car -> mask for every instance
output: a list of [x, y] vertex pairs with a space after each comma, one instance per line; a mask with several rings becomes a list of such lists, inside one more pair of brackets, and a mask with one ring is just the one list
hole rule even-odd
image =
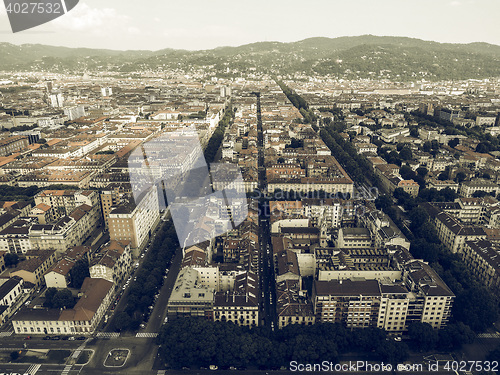
[[141, 323], [140, 326], [140, 328], [144, 329], [146, 326], [144, 323]]
[[43, 337], [43, 340], [49, 340], [52, 338], [50, 336], [47, 336]]
[[84, 340], [87, 338], [84, 336], [80, 336], [75, 339], [77, 340]]
[[229, 370], [237, 370], [237, 368], [233, 366], [231, 366], [230, 365]]
[[190, 368], [185, 366], [184, 367], [183, 365], [182, 370], [190, 370]]
[[31, 336], [27, 336], [23, 339], [26, 340], [30, 340], [31, 338]]
[[218, 368], [218, 366], [214, 365], [210, 365], [209, 368], [211, 370], [217, 370]]
[[67, 339], [70, 341], [74, 341], [75, 339], [76, 338], [72, 336]]
[[168, 317], [165, 317], [164, 322], [165, 323], [169, 322], [168, 321]]
[[51, 340], [60, 340], [61, 338], [61, 336], [55, 336], [51, 337]]
[[394, 340], [399, 342], [400, 341], [402, 340], [401, 336], [397, 336], [393, 338], [395, 339]]
[[67, 336], [62, 336], [62, 340], [69, 340], [69, 337]]

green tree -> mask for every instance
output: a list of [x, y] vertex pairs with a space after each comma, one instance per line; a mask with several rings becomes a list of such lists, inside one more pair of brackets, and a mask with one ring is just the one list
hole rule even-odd
[[13, 253], [8, 253], [4, 255], [4, 259], [6, 267], [16, 267], [19, 262], [19, 257], [17, 254]]
[[412, 153], [411, 149], [405, 146], [400, 152], [399, 155], [402, 160], [411, 160], [412, 158]]
[[412, 168], [407, 165], [404, 165], [400, 168], [399, 173], [403, 179], [407, 180], [414, 179], [416, 176], [415, 172], [412, 169]]
[[66, 309], [74, 307], [75, 303], [75, 299], [69, 289], [62, 289], [64, 290], [57, 291], [52, 300], [52, 307], [55, 308], [61, 308]]
[[487, 144], [482, 142], [476, 146], [476, 147], [475, 151], [479, 153], [487, 153], [489, 152], [489, 148]]
[[499, 315], [498, 306], [498, 302], [492, 293], [486, 287], [473, 287], [465, 290], [457, 295], [453, 307], [453, 315], [455, 320], [463, 323], [469, 326], [475, 331], [480, 332], [484, 331], [489, 327], [497, 320]]
[[427, 175], [428, 171], [427, 168], [423, 167], [418, 167], [416, 171], [417, 171], [418, 175], [422, 177], [423, 178]]
[[456, 323], [450, 323], [443, 329], [439, 331], [439, 349], [444, 350], [457, 350], [461, 348], [465, 344], [469, 344], [473, 342], [475, 338], [475, 334], [470, 327], [461, 322]]
[[459, 138], [455, 138], [450, 140], [449, 139], [448, 145], [453, 148], [457, 146], [458, 145], [460, 141], [459, 142]]
[[129, 315], [125, 312], [119, 312], [115, 317], [113, 321], [113, 325], [115, 330], [119, 332], [120, 332], [127, 329], [131, 323], [131, 319]]
[[466, 174], [463, 172], [458, 172], [455, 177], [455, 182], [460, 183], [464, 181], [466, 177]]
[[382, 195], [378, 197], [377, 198], [375, 201], [376, 208], [385, 212], [393, 205], [393, 202], [389, 195]]
[[428, 221], [429, 217], [427, 211], [423, 208], [419, 206], [415, 208], [409, 213], [409, 217], [411, 221], [411, 228], [412, 230], [417, 229], [423, 226], [424, 223]]
[[70, 274], [71, 286], [76, 289], [80, 289], [82, 285], [85, 278], [90, 277], [89, 266], [88, 262], [83, 259], [79, 259], [81, 260], [78, 260], [70, 271]]
[[426, 141], [425, 143], [424, 141], [423, 147], [423, 151], [426, 152], [430, 152], [432, 148], [431, 142], [430, 141]]
[[411, 340], [416, 349], [423, 351], [428, 351], [434, 349], [438, 342], [439, 337], [437, 331], [434, 330], [430, 324], [426, 323], [415, 322], [408, 325], [408, 333]]
[[19, 352], [17, 351], [12, 351], [10, 354], [10, 358], [12, 362], [16, 361], [19, 357]]
[[52, 308], [52, 301], [54, 297], [57, 292], [57, 289], [53, 287], [49, 287], [51, 288], [47, 288], [47, 289], [44, 296], [45, 298], [45, 300], [43, 304], [46, 307]]

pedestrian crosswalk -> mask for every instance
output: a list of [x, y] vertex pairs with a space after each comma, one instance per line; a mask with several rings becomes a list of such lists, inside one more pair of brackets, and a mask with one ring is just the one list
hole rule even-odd
[[13, 331], [8, 331], [10, 332], [0, 332], [0, 337], [8, 337], [12, 335], [13, 333]]
[[32, 364], [25, 372], [24, 370], [24, 375], [35, 375], [38, 370], [40, 369], [41, 365], [39, 364]]
[[98, 339], [99, 338], [117, 338], [121, 335], [120, 334], [119, 332], [101, 332], [97, 334]]
[[166, 374], [166, 370], [158, 370], [157, 375], [165, 375]]
[[154, 338], [158, 336], [158, 333], [150, 333], [140, 332], [142, 333], [138, 333], [137, 332], [136, 337], [140, 338], [138, 337], [145, 338]]
[[70, 371], [72, 367], [72, 365], [66, 365], [63, 370], [61, 374], [62, 375], [68, 375], [68, 374]]
[[477, 335], [479, 339], [480, 338], [500, 338], [500, 333], [482, 333]]

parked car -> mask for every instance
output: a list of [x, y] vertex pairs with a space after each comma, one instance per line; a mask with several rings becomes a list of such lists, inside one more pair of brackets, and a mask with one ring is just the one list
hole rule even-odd
[[50, 336], [47, 336], [43, 337], [43, 340], [49, 340], [52, 338]]
[[60, 340], [61, 338], [61, 336], [55, 336], [51, 337], [51, 340]]
[[84, 336], [80, 336], [75, 339], [77, 340], [84, 340], [87, 338]]

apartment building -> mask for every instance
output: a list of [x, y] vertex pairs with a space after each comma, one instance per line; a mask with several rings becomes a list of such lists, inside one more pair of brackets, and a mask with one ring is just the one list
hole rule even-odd
[[476, 278], [495, 293], [500, 294], [500, 247], [494, 243], [484, 239], [482, 240], [466, 241], [463, 248], [462, 255], [463, 260], [467, 267]]
[[497, 184], [489, 180], [483, 179], [474, 179], [470, 181], [465, 181], [460, 184], [459, 194], [464, 197], [472, 197], [473, 194], [478, 191], [483, 191], [487, 193], [493, 193], [495, 196], [499, 194], [500, 188]]
[[56, 261], [56, 254], [55, 250], [30, 250], [25, 253], [26, 259], [20, 262], [16, 267], [16, 268], [9, 272], [10, 277], [18, 276], [23, 279], [25, 283], [28, 282], [38, 287], [44, 284], [44, 275]]
[[464, 242], [480, 239], [486, 239], [486, 233], [483, 227], [474, 225], [469, 225], [462, 223], [451, 215], [430, 205], [424, 205], [434, 222], [439, 239], [447, 249], [454, 253], [462, 253]]
[[254, 327], [259, 325], [259, 287], [258, 276], [250, 270], [237, 276], [234, 283], [234, 288], [232, 291], [220, 292], [215, 293], [213, 307], [213, 317], [214, 321], [229, 321], [239, 325], [245, 326]]
[[62, 217], [54, 224], [34, 224], [29, 229], [29, 237], [32, 247], [36, 249], [55, 249], [60, 256], [65, 253], [67, 249], [75, 246], [79, 246], [91, 235], [97, 224], [96, 215], [92, 215], [95, 211], [89, 205], [84, 204], [77, 207], [67, 216]]
[[14, 153], [27, 150], [29, 144], [28, 137], [24, 136], [16, 135], [18, 136], [13, 136], [5, 138], [0, 140], [0, 157], [7, 156]]
[[337, 238], [336, 243], [336, 247], [341, 248], [362, 248], [371, 247], [373, 243], [371, 234], [368, 228], [349, 228], [345, 227], [339, 229]]
[[77, 261], [81, 259], [88, 263], [90, 258], [91, 248], [86, 246], [76, 246], [67, 250], [61, 259], [58, 260], [48, 271], [44, 276], [45, 282], [47, 288], [51, 287], [60, 288], [67, 288], [71, 284], [71, 277], [70, 272], [75, 265]]
[[16, 306], [21, 298], [23, 293], [22, 288], [23, 283], [23, 279], [19, 277], [12, 277], [10, 278], [0, 278], [0, 324], [4, 325], [3, 324], [7, 319], [14, 311]]
[[16, 221], [1, 231], [0, 232], [0, 251], [5, 251], [9, 253], [24, 254], [29, 250], [33, 248], [31, 241], [30, 242], [29, 232], [32, 225], [32, 221], [30, 220], [21, 219]]
[[180, 270], [176, 280], [169, 300], [167, 306], [167, 314], [169, 318], [194, 317], [204, 317], [211, 320], [213, 319], [214, 293], [214, 289], [202, 286], [198, 279], [199, 275], [197, 271], [189, 267]]
[[111, 183], [106, 186], [106, 188], [102, 189], [100, 195], [101, 202], [102, 212], [103, 217], [106, 228], [110, 227], [109, 226], [109, 215], [115, 206], [119, 205], [122, 197], [131, 193], [131, 187], [130, 183]]
[[132, 256], [130, 248], [130, 241], [118, 241], [112, 240], [108, 245], [104, 247], [94, 256], [89, 267], [90, 277], [95, 278], [101, 278], [110, 281], [116, 286], [122, 282], [130, 273], [132, 266]]
[[51, 207], [53, 218], [54, 221], [64, 216], [70, 215], [71, 212], [75, 210], [75, 208], [84, 204], [97, 210], [99, 209], [99, 193], [94, 190], [43, 190], [35, 196], [35, 205], [44, 204]]
[[357, 281], [347, 280], [335, 280], [325, 281], [315, 280], [313, 284], [312, 298], [316, 320], [321, 322], [344, 323], [349, 328], [375, 326], [379, 311], [381, 294], [378, 280], [361, 280]]
[[12, 322], [15, 334], [45, 335], [49, 334], [56, 335], [69, 335], [73, 334], [86, 335], [91, 335], [96, 329], [110, 304], [113, 293], [113, 284], [107, 280], [101, 279], [86, 278], [83, 283], [79, 293], [80, 298], [73, 309], [51, 309], [43, 308], [39, 309], [23, 308], [13, 317]]
[[391, 280], [387, 278], [382, 278], [378, 280], [358, 278], [322, 281], [317, 279], [313, 285], [313, 299], [314, 311], [317, 321], [343, 323], [350, 327], [376, 327], [384, 329], [390, 332], [402, 332], [407, 330], [408, 325], [414, 322], [421, 322], [428, 323], [436, 329], [442, 328], [449, 322], [454, 295], [451, 291], [428, 264], [412, 259], [402, 266], [402, 280]]
[[276, 283], [276, 307], [278, 319], [278, 328], [282, 328], [288, 325], [292, 324], [311, 325], [315, 323], [316, 317], [313, 310], [313, 306], [307, 295], [307, 291], [302, 291], [300, 281], [296, 280], [285, 280]]
[[398, 188], [401, 188], [412, 197], [417, 197], [418, 195], [419, 189], [420, 187], [418, 183], [411, 179], [412, 180], [401, 180], [397, 185]]
[[118, 241], [130, 241], [130, 246], [134, 256], [138, 256], [140, 251], [144, 248], [160, 220], [159, 208], [157, 190], [156, 186], [153, 186], [139, 198], [139, 202], [134, 202], [133, 198], [126, 202], [115, 207], [109, 214], [109, 218], [108, 223], [109, 227], [110, 239]]

